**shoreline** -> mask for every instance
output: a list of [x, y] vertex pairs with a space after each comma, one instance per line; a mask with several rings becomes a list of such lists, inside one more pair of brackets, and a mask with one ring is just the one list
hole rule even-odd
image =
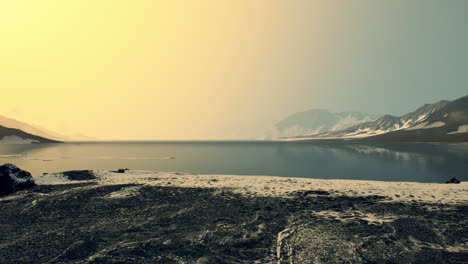
[[[329, 192], [336, 196], [342, 195], [355, 197], [375, 195], [387, 197], [388, 202], [413, 202], [468, 205], [468, 183], [464, 182], [460, 184], [401, 182], [375, 181], [363, 180], [349, 180], [298, 178], [271, 176], [220, 175], [202, 175], [172, 172], [161, 172], [134, 170], [128, 170], [124, 173], [119, 173], [108, 171], [95, 171], [96, 177], [93, 181], [101, 185], [134, 184], [139, 184], [151, 186], [165, 186], [195, 188], [228, 188], [235, 192], [245, 195], [269, 196], [284, 197], [295, 192], [308, 191], [322, 191]], [[70, 183], [61, 172], [34, 177], [38, 184], [45, 184]]]

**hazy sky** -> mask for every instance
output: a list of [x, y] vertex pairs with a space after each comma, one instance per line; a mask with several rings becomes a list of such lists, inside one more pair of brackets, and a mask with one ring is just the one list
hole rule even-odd
[[0, 114], [66, 133], [81, 133], [103, 139], [232, 139], [256, 137], [286, 115], [312, 108], [325, 108], [335, 111], [360, 111], [379, 114], [388, 113], [398, 115], [412, 110], [417, 106], [443, 99], [453, 99], [468, 94], [468, 0], [348, 0], [298, 1], [264, 0], [163, 1], [153, 0], [86, 0], [74, 1], [52, 0], [1, 0], [0, 5]]

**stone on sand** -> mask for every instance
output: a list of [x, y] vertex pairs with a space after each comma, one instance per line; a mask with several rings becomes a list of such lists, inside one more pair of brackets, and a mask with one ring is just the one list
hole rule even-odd
[[87, 180], [91, 180], [96, 179], [95, 173], [91, 170], [72, 170], [74, 171], [70, 171], [62, 172], [62, 174], [70, 180], [75, 181]]
[[20, 169], [12, 164], [5, 164], [0, 167], [0, 195], [4, 195], [13, 193], [20, 190], [33, 187], [35, 184], [31, 174], [28, 172]]
[[451, 184], [460, 184], [461, 182], [461, 181], [454, 177], [452, 178], [447, 181], [446, 182], [446, 183]]

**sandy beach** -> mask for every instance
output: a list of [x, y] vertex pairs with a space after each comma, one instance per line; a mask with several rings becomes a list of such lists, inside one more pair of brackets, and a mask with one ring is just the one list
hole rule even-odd
[[329, 180], [259, 176], [205, 175], [127, 170], [123, 173], [104, 171], [89, 171], [78, 175], [63, 173], [49, 174], [35, 177], [37, 186], [8, 196], [0, 197], [2, 216], [0, 220], [0, 263], [460, 263], [468, 257], [467, 224], [468, 192], [466, 183], [447, 184], [345, 180]]
[[[262, 196], [285, 197], [296, 192], [311, 191], [309, 190], [329, 192], [331, 196], [339, 196], [362, 197], [375, 195], [385, 197], [385, 202], [426, 203], [431, 203], [453, 205], [468, 205], [468, 183], [454, 184], [422, 183], [410, 182], [394, 182], [351, 180], [332, 180], [262, 176], [224, 175], [195, 175], [191, 174], [127, 170], [126, 173], [120, 173], [105, 171], [95, 171], [96, 179], [91, 182], [103, 185], [138, 184], [144, 186], [167, 186], [178, 187], [222, 189], [227, 188], [234, 192], [249, 196]], [[38, 184], [66, 184], [71, 182], [62, 174], [58, 173], [39, 176], [35, 178]]]

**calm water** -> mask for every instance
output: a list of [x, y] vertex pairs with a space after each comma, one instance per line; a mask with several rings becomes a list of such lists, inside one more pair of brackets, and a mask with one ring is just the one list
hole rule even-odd
[[175, 172], [186, 172], [200, 174], [272, 175], [277, 176], [334, 179], [352, 179], [397, 181], [442, 182], [452, 177], [456, 177], [463, 181], [468, 179], [468, 144], [425, 144], [421, 143], [357, 144], [335, 144], [292, 142], [108, 142], [100, 143], [35, 144], [31, 145], [0, 145], [0, 163], [12, 163], [36, 175], [75, 169], [97, 169], [114, 170], [120, 168]]

